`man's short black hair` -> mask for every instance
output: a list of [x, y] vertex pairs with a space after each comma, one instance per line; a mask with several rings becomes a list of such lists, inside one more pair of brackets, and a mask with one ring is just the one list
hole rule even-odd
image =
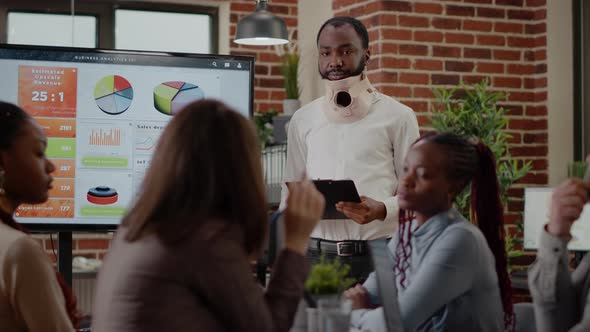
[[368, 32], [365, 26], [358, 20], [352, 17], [343, 16], [341, 17], [334, 17], [326, 21], [321, 27], [317, 35], [316, 44], [318, 44], [320, 35], [324, 28], [329, 25], [337, 28], [346, 24], [352, 25], [355, 30], [362, 41], [362, 45], [364, 49], [368, 49], [369, 45], [369, 39]]

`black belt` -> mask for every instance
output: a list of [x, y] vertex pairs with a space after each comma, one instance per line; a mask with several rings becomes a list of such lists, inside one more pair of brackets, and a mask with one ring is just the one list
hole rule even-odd
[[309, 249], [315, 251], [323, 252], [329, 254], [340, 256], [363, 256], [368, 254], [368, 250], [367, 241], [355, 240], [337, 241], [333, 241], [315, 238], [310, 238], [309, 243]]

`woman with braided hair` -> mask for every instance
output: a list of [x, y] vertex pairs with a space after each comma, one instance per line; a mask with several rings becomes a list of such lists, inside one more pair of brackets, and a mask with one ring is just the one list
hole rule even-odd
[[12, 104], [0, 102], [0, 322], [1, 330], [5, 332], [27, 331], [51, 332], [74, 331], [78, 318], [75, 299], [70, 289], [60, 275], [56, 273], [48, 257], [36, 241], [29, 236], [15, 221], [12, 216], [21, 203], [37, 204], [46, 201], [52, 180], [51, 173], [56, 169], [45, 155], [47, 140], [43, 131], [23, 110]]
[[[494, 156], [487, 146], [480, 142], [472, 142], [453, 134], [443, 133], [433, 133], [420, 138], [407, 154], [398, 190], [399, 205], [401, 209], [398, 231], [388, 245], [394, 261], [396, 284], [398, 289], [401, 318], [404, 331], [513, 331], [515, 322], [511, 298], [511, 285], [507, 270], [506, 254], [504, 246], [503, 211], [500, 199]], [[370, 310], [379, 304], [375, 278], [373, 274], [365, 283], [347, 291], [345, 295], [354, 301], [353, 325], [378, 331], [383, 325], [382, 309]], [[471, 224], [453, 207], [454, 199], [471, 183]]]

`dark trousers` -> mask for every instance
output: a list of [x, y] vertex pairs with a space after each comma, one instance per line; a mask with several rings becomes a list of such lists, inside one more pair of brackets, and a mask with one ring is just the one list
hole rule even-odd
[[[324, 256], [326, 261], [333, 261], [338, 257], [341, 263], [350, 265], [351, 268], [349, 273], [349, 277], [354, 278], [357, 283], [362, 283], [367, 279], [369, 274], [374, 270], [369, 252], [363, 255], [345, 256], [339, 256], [335, 254], [324, 252]], [[311, 265], [318, 264], [323, 253], [318, 250], [315, 250], [309, 249], [307, 252], [307, 257]]]

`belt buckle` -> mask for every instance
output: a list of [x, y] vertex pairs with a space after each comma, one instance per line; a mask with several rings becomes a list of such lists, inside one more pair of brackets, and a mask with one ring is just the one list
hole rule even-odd
[[354, 253], [354, 243], [350, 242], [338, 242], [336, 243], [337, 255], [340, 256], [346, 257], [348, 256], [352, 256]]

